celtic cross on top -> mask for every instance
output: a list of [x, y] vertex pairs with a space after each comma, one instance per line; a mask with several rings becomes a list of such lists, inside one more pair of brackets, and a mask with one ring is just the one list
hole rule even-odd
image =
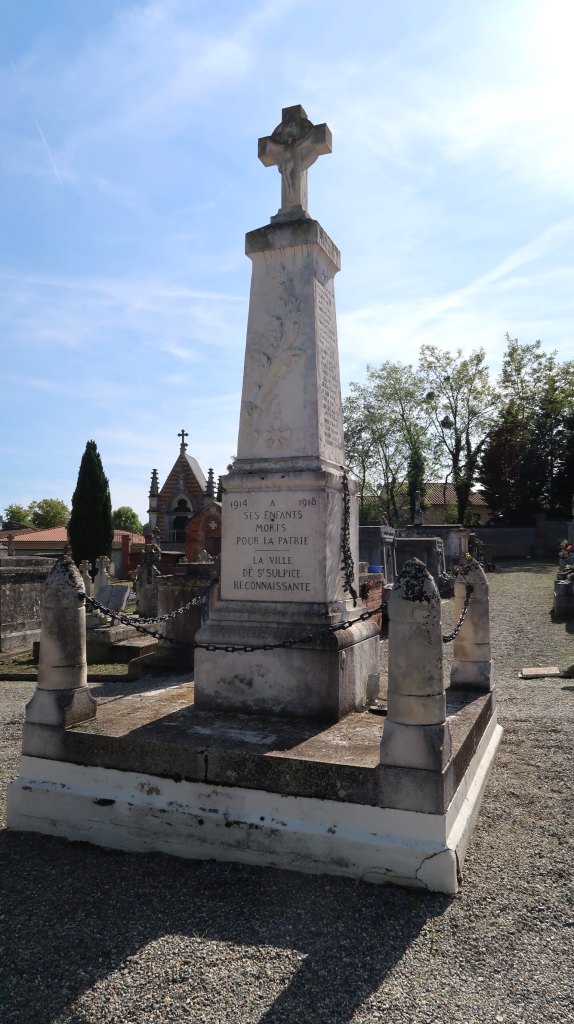
[[307, 170], [320, 155], [332, 152], [332, 138], [330, 130], [326, 124], [314, 125], [308, 119], [305, 111], [300, 104], [282, 109], [282, 121], [270, 136], [258, 139], [258, 157], [265, 166], [277, 166], [282, 180], [280, 209], [272, 221], [292, 220], [308, 216]]

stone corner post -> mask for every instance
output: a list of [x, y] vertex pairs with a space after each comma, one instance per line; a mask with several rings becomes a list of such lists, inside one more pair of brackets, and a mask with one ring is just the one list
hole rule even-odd
[[26, 708], [25, 725], [46, 725], [64, 728], [95, 717], [97, 705], [87, 685], [86, 639], [84, 586], [81, 575], [70, 556], [65, 554], [59, 557], [47, 578], [42, 599], [40, 652], [37, 688]]
[[473, 588], [470, 594], [468, 607], [462, 627], [454, 641], [453, 658], [450, 680], [453, 688], [470, 688], [488, 692], [493, 689], [490, 637], [489, 604], [489, 585], [483, 569], [476, 560], [470, 559], [463, 568], [455, 583], [455, 621], [458, 621], [463, 609], [468, 583]]
[[451, 757], [451, 729], [446, 719], [446, 703], [443, 673], [443, 650], [440, 595], [432, 578], [420, 559], [412, 558], [406, 562], [396, 581], [388, 602], [389, 618], [389, 675], [387, 701], [388, 710], [381, 743], [381, 765], [413, 768], [441, 772]]

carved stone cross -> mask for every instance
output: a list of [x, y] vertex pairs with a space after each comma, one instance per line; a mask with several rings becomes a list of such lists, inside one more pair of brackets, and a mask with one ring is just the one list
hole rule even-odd
[[300, 104], [282, 109], [282, 120], [271, 135], [258, 140], [258, 157], [265, 166], [277, 166], [282, 179], [281, 198], [281, 206], [277, 215], [271, 218], [272, 221], [290, 220], [308, 216], [307, 170], [320, 155], [332, 152], [332, 138], [330, 130], [326, 124], [314, 125], [308, 119], [305, 111]]
[[176, 435], [181, 438], [181, 447], [180, 452], [184, 453], [188, 445], [185, 443], [185, 438], [190, 435], [183, 429]]

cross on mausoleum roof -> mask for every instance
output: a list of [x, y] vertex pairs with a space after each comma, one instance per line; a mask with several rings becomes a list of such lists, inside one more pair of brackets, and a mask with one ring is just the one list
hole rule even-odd
[[183, 429], [176, 435], [181, 438], [181, 443], [180, 454], [185, 452], [187, 445], [185, 442], [185, 438], [190, 435]]
[[308, 216], [307, 170], [320, 155], [332, 152], [332, 138], [330, 130], [326, 124], [313, 125], [300, 104], [282, 109], [282, 120], [271, 135], [258, 139], [258, 157], [265, 166], [277, 166], [282, 180], [280, 209], [272, 221], [292, 220]]

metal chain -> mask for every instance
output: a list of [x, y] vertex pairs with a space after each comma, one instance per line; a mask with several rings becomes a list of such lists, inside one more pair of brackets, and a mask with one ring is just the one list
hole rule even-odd
[[[384, 602], [375, 609], [365, 611], [352, 620], [346, 620], [318, 631], [272, 644], [248, 645], [230, 645], [203, 644], [192, 641], [185, 641], [165, 636], [157, 631], [147, 630], [140, 621], [136, 622], [133, 618], [107, 608], [96, 600], [80, 592], [78, 596], [92, 606], [113, 619], [131, 627], [141, 634], [176, 645], [211, 651], [223, 651], [229, 653], [248, 653], [281, 649], [316, 641], [350, 628], [358, 622], [367, 621], [371, 618], [386, 611], [387, 607]], [[441, 636], [444, 644], [454, 641], [460, 631], [465, 619], [473, 589], [472, 584], [466, 584], [465, 600], [458, 623], [450, 634]], [[142, 620], [145, 621], [167, 621], [200, 604], [204, 599], [205, 595], [194, 599], [174, 612], [155, 620]]]
[[210, 588], [203, 591], [195, 598], [171, 613], [159, 616], [143, 618], [134, 616], [124, 616], [129, 620], [135, 620], [141, 624], [147, 624], [168, 621], [175, 619], [180, 615], [201, 604], [207, 596]]
[[474, 589], [471, 584], [467, 583], [465, 586], [466, 588], [465, 599], [459, 620], [453, 631], [450, 634], [442, 636], [443, 645], [453, 641], [460, 631], [464, 622], [470, 601], [470, 597]]
[[355, 577], [354, 565], [352, 555], [350, 529], [350, 515], [351, 511], [348, 478], [345, 470], [343, 470], [342, 481], [343, 505], [342, 544], [342, 566], [344, 582], [343, 583], [343, 590], [351, 596], [353, 601], [353, 607], [357, 607], [357, 593], [353, 585]]
[[[192, 641], [184, 641], [164, 636], [156, 631], [147, 630], [142, 626], [137, 624], [129, 617], [105, 607], [94, 599], [80, 592], [79, 599], [83, 598], [91, 605], [122, 624], [129, 625], [142, 634], [166, 641], [175, 645], [204, 649], [210, 651], [218, 651], [247, 653], [287, 648], [303, 643], [311, 642], [334, 634], [342, 630], [350, 628], [357, 622], [365, 621], [383, 611], [385, 605], [381, 604], [377, 609], [363, 612], [353, 620], [347, 620], [312, 633], [308, 633], [296, 638], [286, 640], [272, 644], [250, 645], [225, 645], [203, 644]], [[200, 601], [196, 598], [189, 606], [197, 605]], [[178, 609], [178, 614], [185, 609]]]
[[[334, 626], [329, 626], [314, 633], [307, 633], [289, 640], [281, 640], [276, 643], [250, 644], [227, 644], [197, 643], [193, 640], [177, 640], [173, 637], [167, 637], [155, 630], [147, 630], [130, 615], [125, 615], [106, 607], [93, 597], [80, 593], [78, 597], [83, 598], [93, 607], [125, 626], [130, 626], [138, 633], [182, 647], [200, 648], [204, 650], [222, 650], [231, 654], [238, 653], [247, 654], [261, 650], [278, 650], [282, 648], [294, 647], [303, 643], [311, 643], [352, 628], [357, 623], [364, 623], [374, 616], [388, 610], [386, 604], [380, 604], [378, 608], [373, 608]], [[473, 591], [473, 584], [467, 584], [467, 591], [458, 622], [452, 632], [442, 638], [442, 643], [450, 643], [459, 633], [466, 616]], [[204, 596], [193, 599], [168, 615], [162, 615], [161, 620], [144, 620], [144, 622], [166, 622], [203, 602]]]
[[83, 593], [78, 593], [79, 599], [84, 598], [87, 603], [114, 620], [131, 627], [141, 634], [171, 643], [187, 646], [193, 646], [190, 642], [178, 640], [164, 635], [157, 631], [149, 630], [144, 627], [143, 623], [151, 623], [173, 620], [179, 615], [192, 608], [201, 604], [205, 599], [207, 591], [170, 614], [155, 618], [148, 618], [136, 621], [133, 616], [124, 615], [103, 605], [94, 598], [89, 597]]

